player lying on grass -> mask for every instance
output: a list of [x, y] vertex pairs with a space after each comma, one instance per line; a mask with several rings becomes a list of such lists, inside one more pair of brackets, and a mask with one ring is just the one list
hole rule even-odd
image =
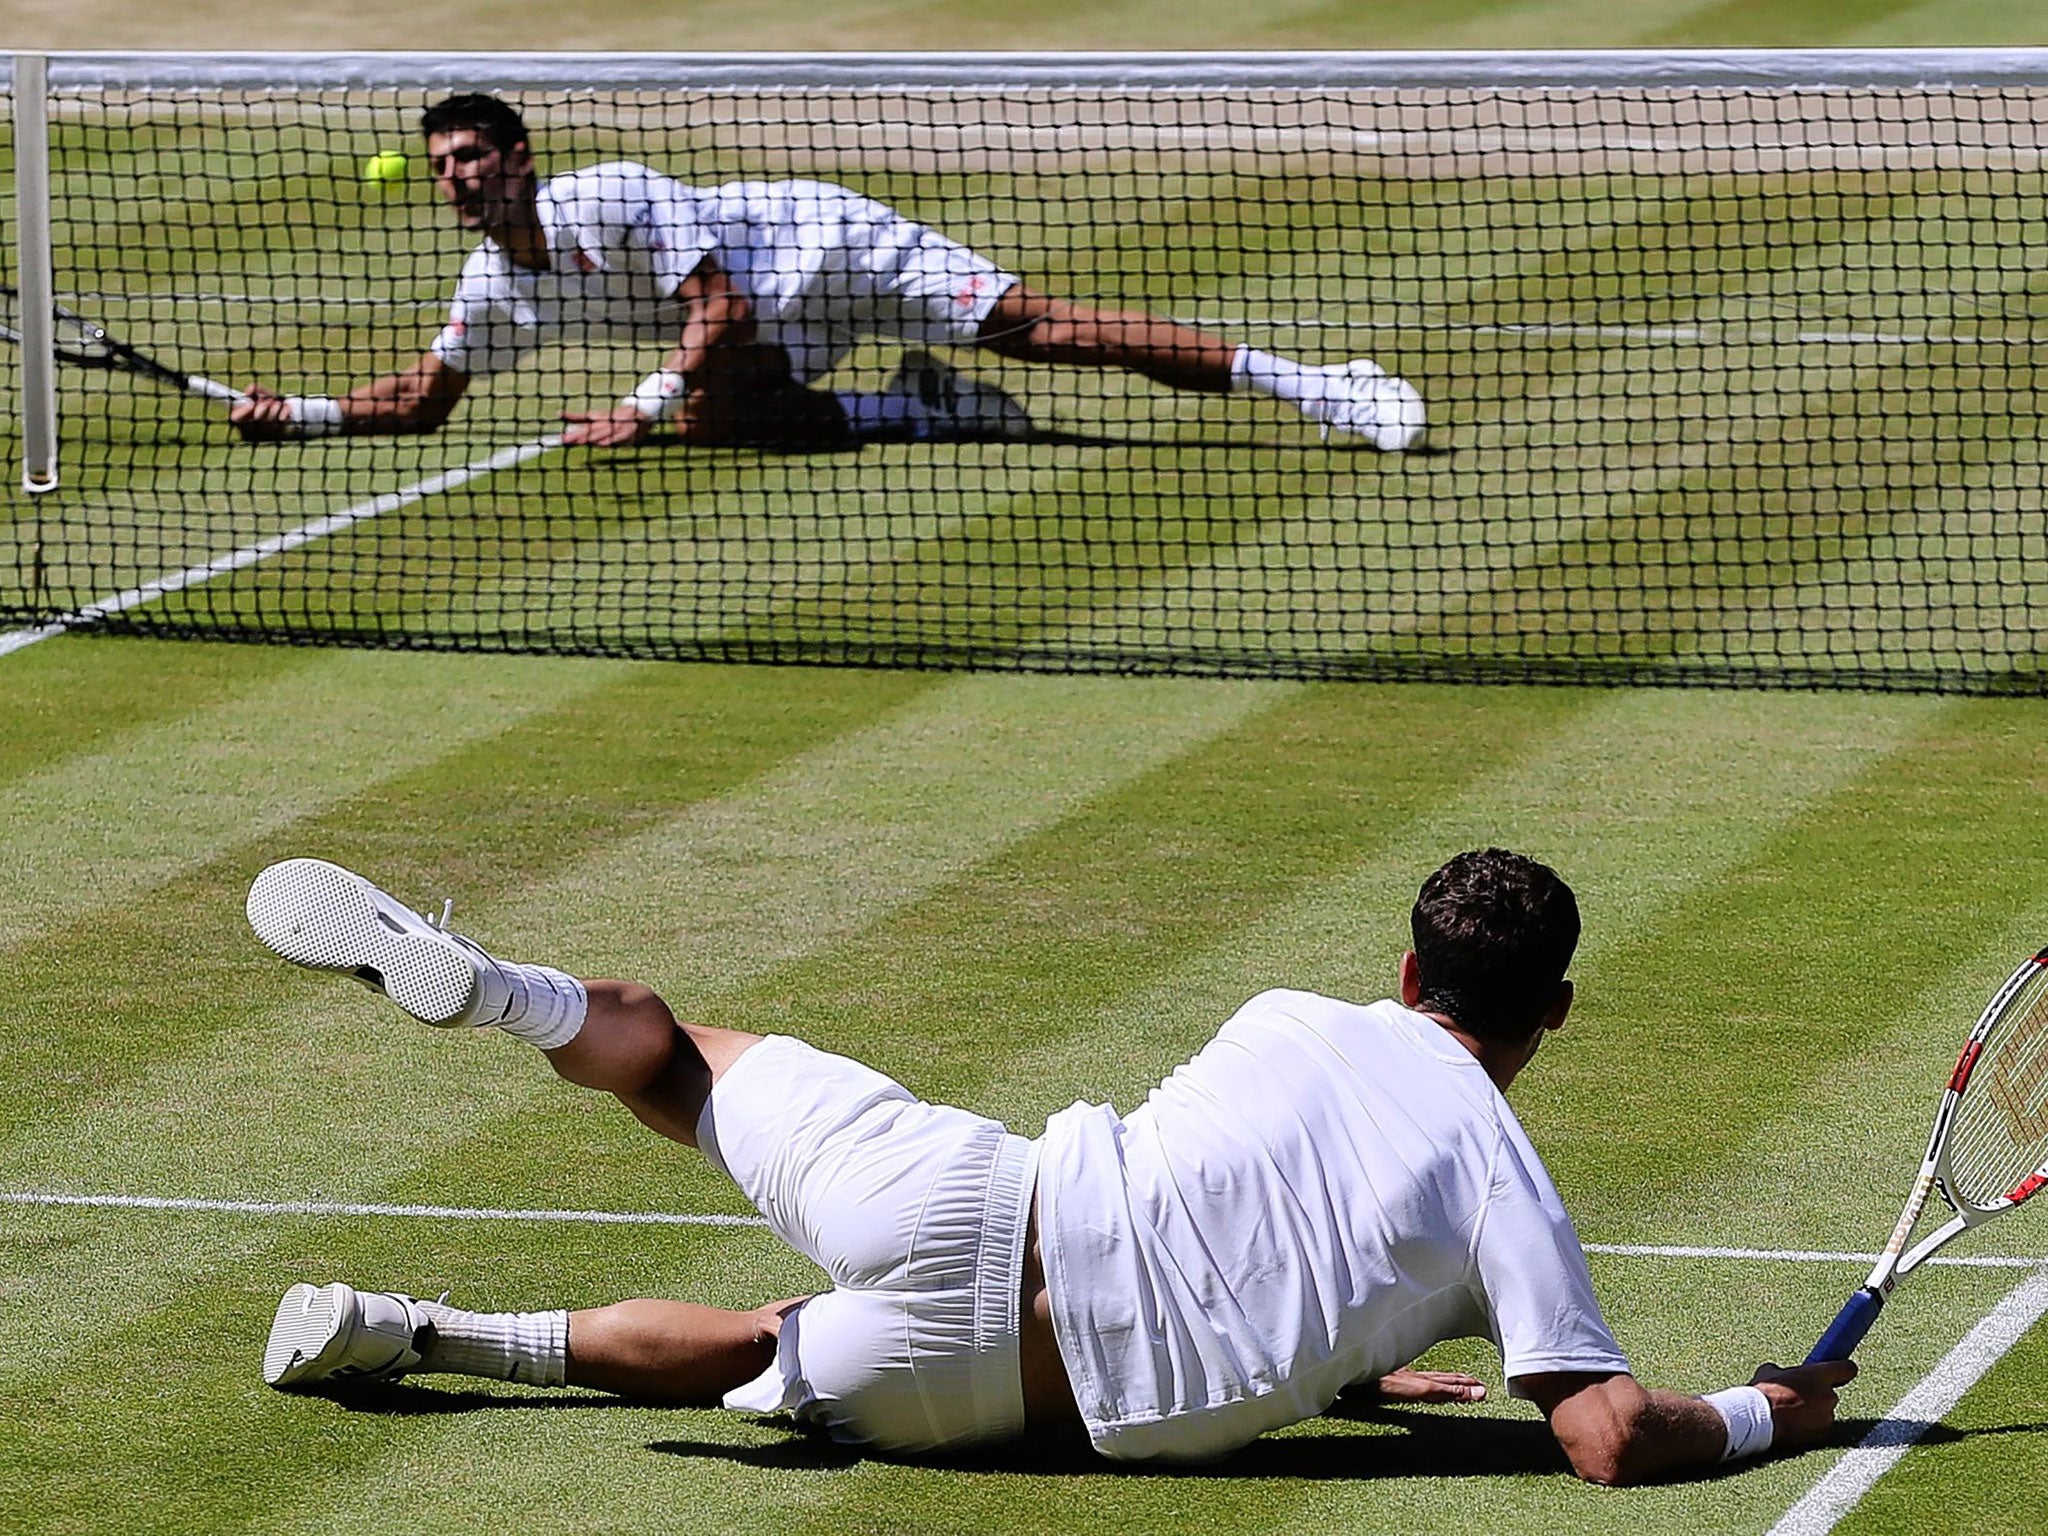
[[[446, 421], [473, 378], [503, 371], [539, 346], [609, 333], [671, 345], [667, 358], [616, 406], [569, 414], [565, 441], [602, 445], [638, 443], [663, 422], [694, 443], [815, 444], [862, 438], [1026, 437], [1030, 417], [1002, 390], [957, 373], [920, 349], [976, 345], [1020, 361], [1130, 371], [1179, 389], [1212, 393], [1250, 392], [1289, 400], [1325, 431], [1388, 451], [1415, 447], [1424, 437], [1424, 406], [1415, 389], [1366, 360], [1312, 367], [1146, 314], [1105, 312], [1037, 292], [986, 258], [852, 190], [814, 181], [742, 182], [691, 188], [634, 162], [611, 162], [539, 181], [525, 126], [515, 110], [493, 97], [466, 94], [430, 107], [421, 122], [438, 190], [463, 226], [486, 237], [465, 262], [446, 325], [415, 364], [340, 396], [281, 396], [258, 385], [229, 417], [249, 440], [432, 431]], [[807, 389], [868, 334], [909, 343], [901, 370], [880, 395]]]
[[905, 1453], [1002, 1440], [1034, 1425], [1079, 1421], [1097, 1451], [1117, 1459], [1195, 1460], [1227, 1454], [1269, 1429], [1317, 1415], [1353, 1386], [1408, 1400], [1478, 1401], [1476, 1378], [1409, 1368], [1434, 1343], [1474, 1335], [1498, 1344], [1511, 1393], [1535, 1400], [1579, 1475], [1612, 1484], [1699, 1472], [1730, 1458], [1815, 1442], [1828, 1431], [1850, 1363], [1759, 1369], [1752, 1384], [1700, 1397], [1642, 1387], [1603, 1320], [1571, 1220], [1502, 1094], [1568, 1014], [1579, 915], [1571, 891], [1545, 865], [1496, 849], [1455, 857], [1421, 887], [1395, 1000], [1360, 1006], [1308, 993], [1272, 990], [1253, 999], [1129, 1116], [1082, 1102], [1052, 1116], [1036, 1141], [968, 1111], [923, 1103], [880, 1072], [790, 1038], [678, 1022], [649, 988], [498, 960], [336, 865], [291, 859], [259, 874], [247, 906], [257, 936], [283, 958], [362, 979], [431, 1025], [489, 1025], [537, 1045], [568, 1081], [614, 1094], [653, 1131], [701, 1150], [833, 1284], [822, 1294], [739, 1311], [647, 1298], [578, 1311], [487, 1313], [336, 1283], [290, 1287], [264, 1352], [265, 1380], [282, 1387], [449, 1372], [761, 1412], [786, 1411], [847, 1441]]

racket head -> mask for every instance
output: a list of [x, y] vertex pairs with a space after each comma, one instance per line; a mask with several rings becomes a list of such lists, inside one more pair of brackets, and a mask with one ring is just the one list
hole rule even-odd
[[[186, 374], [160, 363], [111, 336], [101, 325], [60, 305], [52, 307], [52, 352], [58, 360], [77, 367], [126, 370], [178, 388], [188, 387]], [[18, 344], [22, 339], [19, 316], [20, 297], [14, 288], [0, 286], [0, 337]]]
[[[53, 306], [52, 352], [60, 360], [78, 367], [111, 368], [126, 366], [122, 357], [126, 350], [99, 325], [61, 306]], [[19, 292], [10, 286], [0, 285], [0, 338], [19, 344], [22, 340]]]
[[2048, 949], [2015, 972], [1985, 1010], [1962, 1053], [1948, 1085], [1954, 1099], [1938, 1161], [1938, 1177], [1945, 1197], [1960, 1211], [1989, 1216], [2023, 1202], [2048, 1184]]

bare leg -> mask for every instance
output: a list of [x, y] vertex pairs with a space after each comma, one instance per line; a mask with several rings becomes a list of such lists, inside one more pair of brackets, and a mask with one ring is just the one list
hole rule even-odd
[[772, 1362], [782, 1319], [802, 1298], [772, 1303], [750, 1311], [735, 1311], [676, 1301], [640, 1299], [569, 1314], [567, 1382], [634, 1397], [697, 1405], [716, 1405], [725, 1393], [754, 1379]]
[[558, 1074], [572, 1083], [614, 1094], [650, 1129], [695, 1148], [697, 1124], [714, 1083], [745, 1051], [764, 1037], [744, 1032], [678, 1023], [664, 1000], [643, 984], [610, 980], [584, 981], [589, 1003], [582, 1029], [569, 1043], [545, 1053]]
[[1128, 370], [1177, 389], [1211, 393], [1229, 393], [1236, 345], [1196, 329], [1144, 313], [1104, 311], [1041, 294], [1019, 283], [1003, 295], [980, 328], [980, 344], [1004, 356], [1023, 361]]

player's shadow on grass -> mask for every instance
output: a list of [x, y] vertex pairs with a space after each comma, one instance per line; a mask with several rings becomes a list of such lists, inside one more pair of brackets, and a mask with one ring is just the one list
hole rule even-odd
[[[1354, 1481], [1427, 1475], [1447, 1477], [1498, 1477], [1563, 1472], [1567, 1464], [1545, 1425], [1535, 1421], [1455, 1418], [1389, 1408], [1353, 1412], [1340, 1407], [1309, 1432], [1269, 1435], [1213, 1464], [1115, 1463], [1095, 1454], [1077, 1430], [1041, 1430], [1004, 1445], [950, 1454], [900, 1458], [838, 1445], [818, 1434], [800, 1434], [762, 1446], [675, 1439], [652, 1442], [648, 1449], [663, 1454], [727, 1461], [773, 1471], [831, 1471], [874, 1461], [904, 1463], [979, 1474], [1048, 1477], [1132, 1476], [1199, 1479], [1277, 1478], [1310, 1481]], [[1382, 1432], [1368, 1433], [1332, 1428], [1331, 1419], [1376, 1423]]]
[[[1421, 1476], [1462, 1478], [1568, 1474], [1567, 1462], [1545, 1424], [1531, 1419], [1475, 1418], [1392, 1405], [1342, 1400], [1306, 1430], [1268, 1435], [1215, 1464], [1117, 1464], [1095, 1454], [1074, 1428], [1044, 1429], [1003, 1445], [943, 1455], [900, 1458], [837, 1444], [821, 1433], [798, 1431], [764, 1445], [676, 1438], [648, 1442], [648, 1451], [785, 1472], [842, 1472], [867, 1462], [899, 1462], [982, 1474], [1054, 1477], [1272, 1478], [1363, 1481]], [[346, 1411], [393, 1417], [428, 1417], [481, 1412], [550, 1410], [721, 1413], [713, 1408], [672, 1408], [588, 1391], [485, 1387], [451, 1390], [387, 1382], [319, 1394]], [[1948, 1445], [1985, 1435], [2048, 1435], [2048, 1421], [1961, 1428], [1923, 1421], [1846, 1417], [1838, 1420], [1822, 1451], [1863, 1445]], [[1739, 1463], [1706, 1471], [1699, 1482], [1741, 1476], [1752, 1464]], [[756, 1419], [758, 1426], [788, 1430], [786, 1420]]]
[[348, 1412], [389, 1417], [430, 1417], [488, 1411], [583, 1410], [627, 1409], [644, 1411], [661, 1406], [578, 1388], [544, 1389], [518, 1386], [441, 1389], [408, 1383], [368, 1382], [355, 1385], [328, 1383], [316, 1391], [293, 1394], [326, 1400]]
[[1967, 1427], [1956, 1427], [1941, 1423], [1907, 1419], [1848, 1418], [1838, 1418], [1827, 1444], [1828, 1448], [1847, 1448], [1862, 1445], [1868, 1437], [1873, 1448], [1910, 1445], [1921, 1446], [1949, 1445], [1983, 1436], [2006, 1435], [2048, 1436], [2048, 1422], [2033, 1422]]
[[656, 457], [682, 453], [730, 457], [783, 458], [852, 457], [871, 449], [905, 446], [931, 456], [997, 447], [1027, 456], [1033, 449], [1066, 448], [1174, 451], [1262, 452], [1320, 458], [1335, 465], [1376, 463], [1392, 470], [1404, 461], [1448, 458], [1454, 450], [1447, 444], [1433, 441], [1397, 454], [1381, 454], [1361, 443], [1299, 442], [1247, 434], [1188, 431], [1166, 434], [1131, 431], [1081, 431], [1047, 428], [1018, 439], [967, 438], [925, 443], [906, 443], [883, 439], [842, 442], [703, 445], [658, 438], [629, 448], [589, 450], [602, 462], [629, 463], [642, 456]]
[[1449, 457], [1453, 451], [1449, 444], [1432, 441], [1400, 453], [1382, 454], [1358, 442], [1327, 443], [1189, 430], [1166, 436], [1141, 432], [1092, 432], [1044, 429], [1015, 444], [1023, 448], [1041, 446], [1107, 449], [1200, 450], [1239, 452], [1264, 452], [1320, 458], [1337, 463], [1377, 463], [1393, 470], [1406, 461]]

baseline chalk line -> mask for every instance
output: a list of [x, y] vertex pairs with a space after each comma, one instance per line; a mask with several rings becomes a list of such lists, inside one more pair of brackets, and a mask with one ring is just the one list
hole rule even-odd
[[399, 490], [382, 494], [225, 554], [85, 605], [49, 623], [0, 634], [0, 657], [83, 624], [90, 623], [254, 565], [386, 513], [395, 511], [483, 476], [524, 463], [560, 445], [561, 435], [554, 434], [506, 448], [472, 463], [431, 475]]
[[27, 1191], [0, 1192], [0, 1205], [127, 1209], [274, 1216], [392, 1217], [477, 1221], [521, 1221], [600, 1224], [733, 1227], [766, 1227], [765, 1219], [757, 1216], [716, 1214], [486, 1208], [414, 1204], [361, 1203], [311, 1200], [262, 1201], [107, 1194], [64, 1194]]
[[[112, 1193], [28, 1191], [0, 1191], [0, 1205], [152, 1210], [267, 1216], [411, 1217], [439, 1219], [676, 1226], [766, 1226], [759, 1216], [694, 1213], [473, 1207], [447, 1205], [306, 1200], [266, 1200], [160, 1196]], [[1588, 1254], [1626, 1257], [1761, 1262], [1836, 1264], [1867, 1267], [1876, 1261], [1878, 1254], [1827, 1250], [1771, 1249], [1717, 1246], [1584, 1243]], [[1930, 1266], [2028, 1270], [2048, 1267], [2048, 1258], [2003, 1255], [1937, 1255], [1927, 1261]]]

